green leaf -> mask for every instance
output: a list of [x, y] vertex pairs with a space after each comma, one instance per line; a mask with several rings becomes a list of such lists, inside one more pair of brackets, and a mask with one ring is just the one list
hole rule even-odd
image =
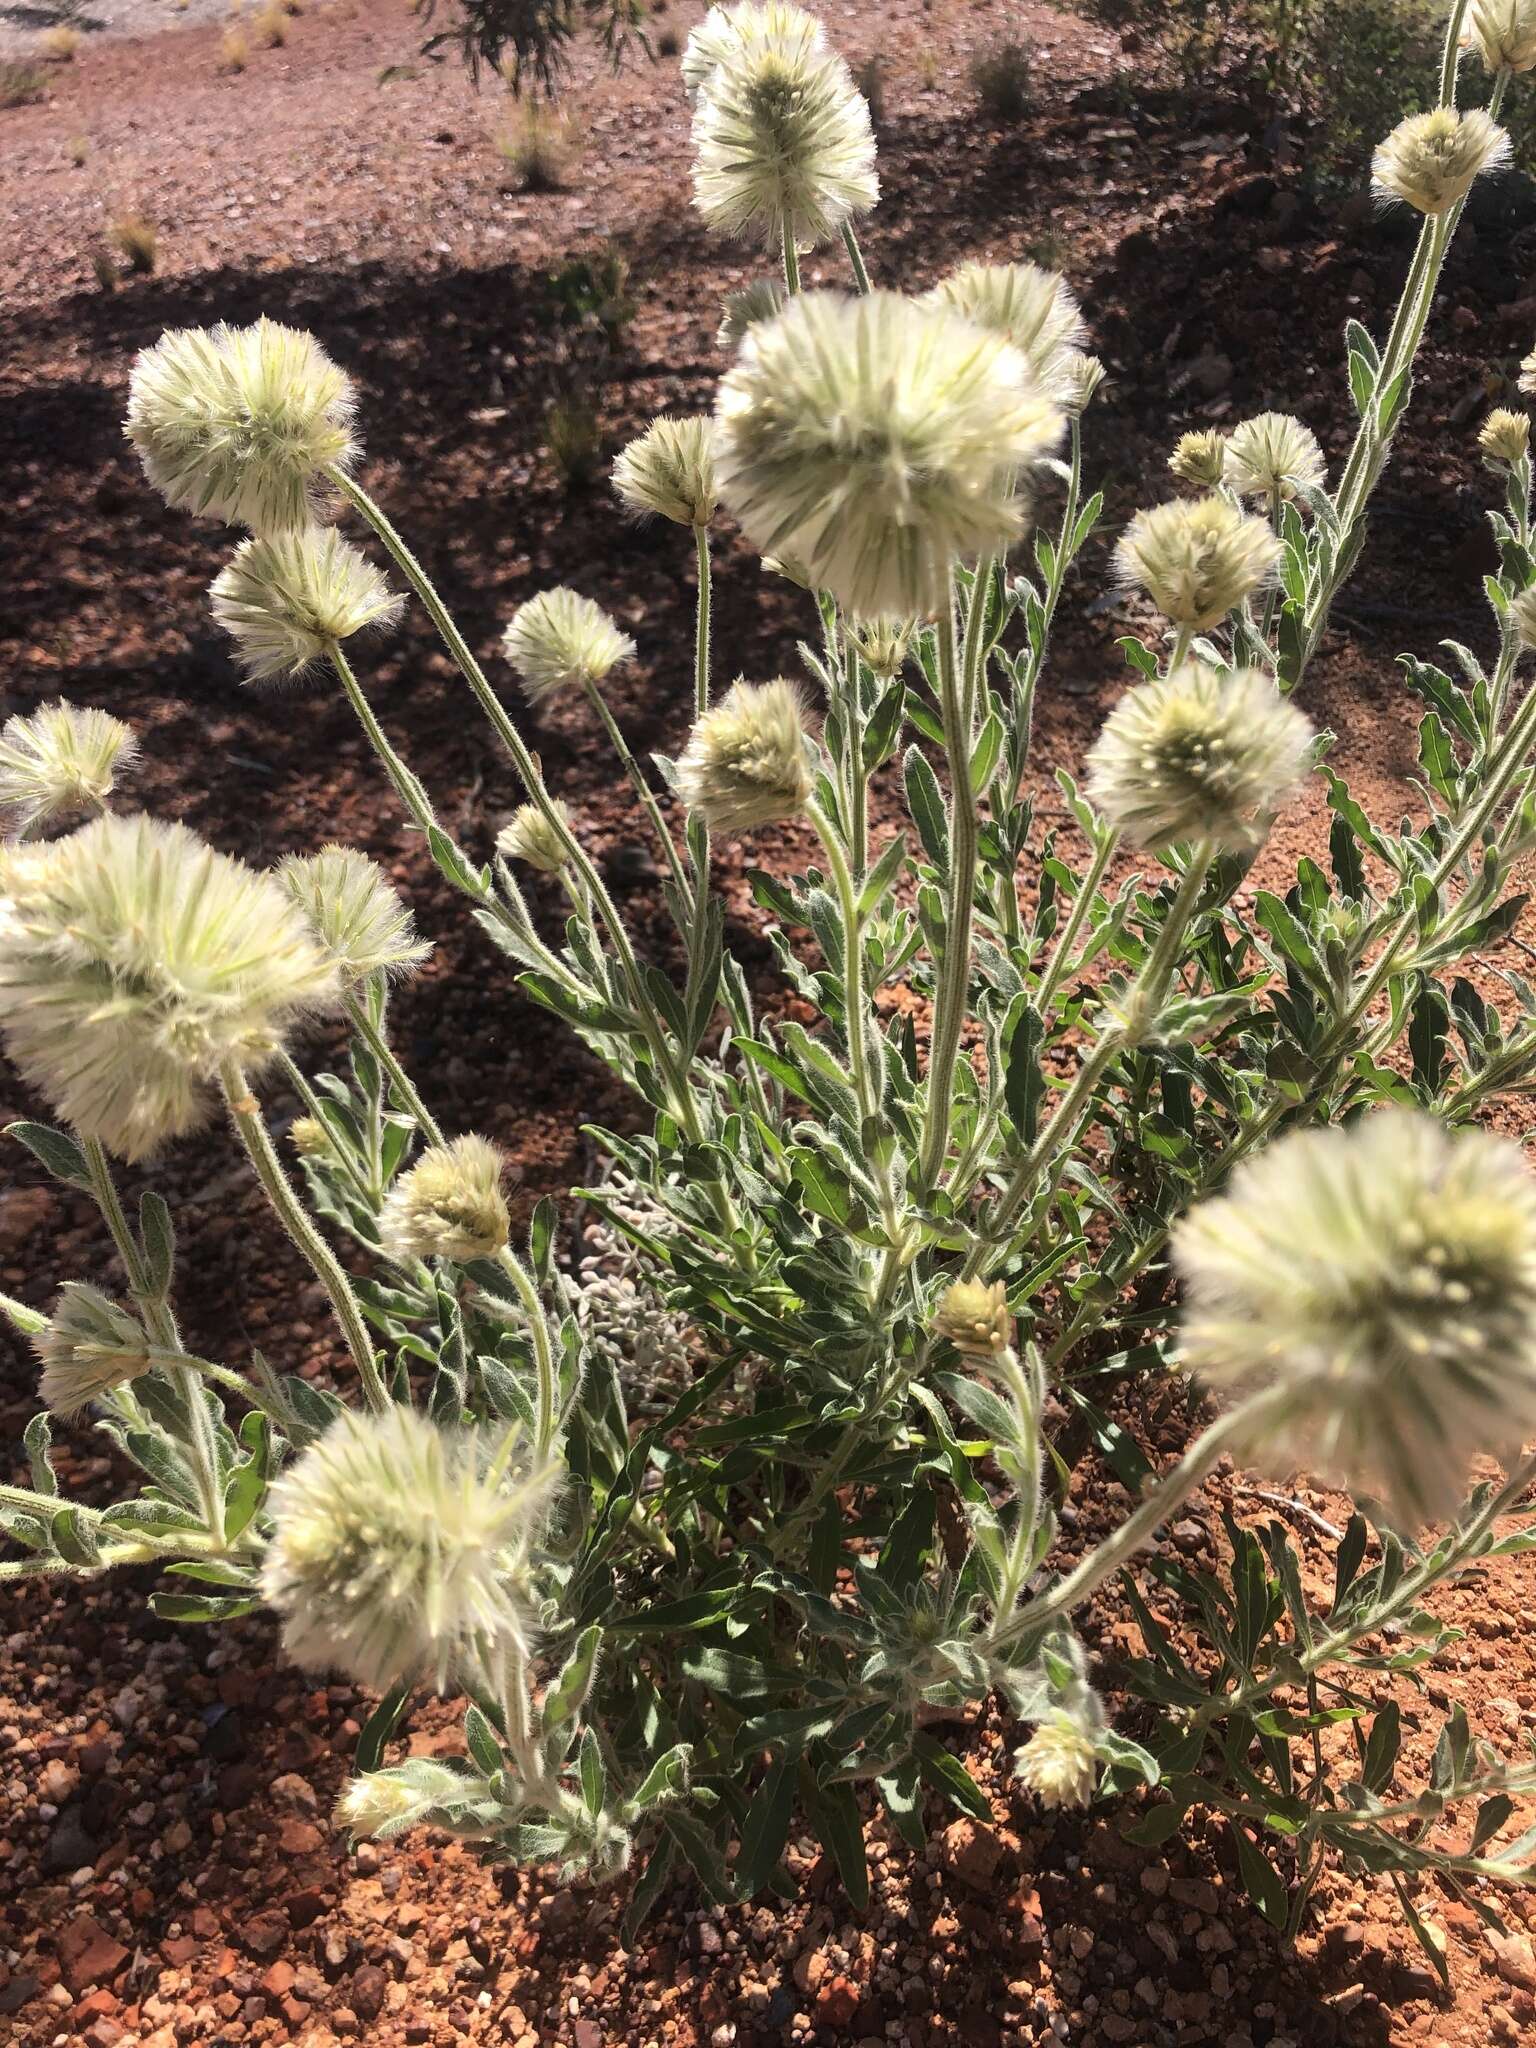
[[173, 1276], [175, 1252], [175, 1229], [168, 1205], [158, 1193], [151, 1190], [142, 1193], [139, 1210], [139, 1233], [145, 1259], [146, 1275], [151, 1291], [163, 1300], [170, 1291]]
[[990, 1804], [964, 1765], [930, 1735], [920, 1731], [913, 1738], [913, 1748], [923, 1779], [971, 1817], [990, 1822], [992, 1817]]
[[464, 1727], [466, 1747], [472, 1759], [487, 1778], [495, 1776], [504, 1766], [505, 1760], [495, 1733], [488, 1718], [478, 1706], [470, 1702], [465, 1708]]
[[797, 1765], [787, 1758], [771, 1765], [753, 1795], [741, 1832], [741, 1846], [736, 1865], [737, 1884], [742, 1897], [750, 1898], [767, 1885], [781, 1860], [793, 1812]]
[[354, 1758], [356, 1771], [362, 1775], [370, 1774], [379, 1768], [385, 1746], [392, 1737], [409, 1701], [412, 1689], [409, 1683], [402, 1683], [385, 1695], [363, 1726], [357, 1745]]
[[582, 1631], [571, 1653], [545, 1698], [542, 1719], [545, 1732], [553, 1732], [576, 1718], [585, 1704], [596, 1672], [602, 1636], [601, 1626], [593, 1624]]
[[67, 1185], [88, 1191], [91, 1187], [90, 1175], [83, 1152], [69, 1135], [52, 1127], [23, 1119], [7, 1126], [7, 1134], [27, 1148], [53, 1177]]
[[198, 1623], [229, 1620], [256, 1611], [261, 1603], [255, 1595], [246, 1598], [156, 1593], [149, 1599], [152, 1610], [159, 1618], [177, 1621]]
[[51, 1418], [47, 1410], [40, 1410], [27, 1424], [23, 1437], [33, 1490], [49, 1498], [56, 1498], [59, 1493], [59, 1484], [51, 1463]]
[[949, 838], [947, 818], [941, 791], [933, 771], [925, 756], [915, 746], [909, 748], [904, 760], [904, 776], [907, 804], [922, 845], [930, 860], [942, 873], [947, 871], [949, 859]]
[[870, 1895], [869, 1873], [858, 1805], [851, 1783], [839, 1782], [819, 1786], [816, 1791], [813, 1816], [820, 1839], [830, 1851], [850, 1900], [857, 1911], [867, 1908]]
[[578, 1769], [583, 1801], [588, 1813], [595, 1818], [602, 1813], [607, 1794], [607, 1772], [595, 1731], [589, 1727], [584, 1731], [579, 1753]]
[[1040, 1053], [1045, 1033], [1044, 1023], [1037, 1012], [1023, 998], [1016, 998], [1013, 1022], [1005, 1047], [1005, 1102], [1021, 1144], [1027, 1148], [1033, 1144], [1037, 1133], [1039, 1110], [1045, 1094], [1045, 1083], [1040, 1061]]
[[1284, 1929], [1288, 1917], [1288, 1897], [1285, 1885], [1265, 1854], [1257, 1847], [1246, 1831], [1234, 1819], [1229, 1824], [1236, 1851], [1240, 1877], [1248, 1897], [1267, 1921], [1274, 1927]]

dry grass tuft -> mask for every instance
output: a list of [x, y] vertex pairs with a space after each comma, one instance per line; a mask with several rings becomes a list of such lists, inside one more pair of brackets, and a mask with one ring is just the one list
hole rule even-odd
[[13, 108], [41, 102], [47, 97], [48, 86], [46, 74], [40, 66], [18, 63], [0, 63], [0, 108]]
[[221, 69], [227, 73], [237, 75], [246, 69], [250, 58], [250, 42], [243, 25], [232, 22], [224, 31], [221, 40]]
[[49, 62], [63, 64], [73, 61], [83, 40], [82, 32], [67, 24], [62, 23], [46, 29], [39, 38], [39, 48], [42, 55]]
[[131, 212], [114, 218], [109, 230], [110, 242], [126, 261], [131, 272], [145, 275], [152, 274], [156, 266], [158, 243], [158, 231], [155, 224], [137, 212]]
[[512, 170], [520, 189], [533, 193], [559, 190], [579, 162], [585, 141], [579, 124], [573, 117], [531, 100], [518, 107], [512, 125], [495, 136], [495, 149]]
[[270, 0], [252, 19], [251, 30], [258, 44], [265, 48], [279, 48], [286, 44], [289, 32], [287, 11], [280, 0]]

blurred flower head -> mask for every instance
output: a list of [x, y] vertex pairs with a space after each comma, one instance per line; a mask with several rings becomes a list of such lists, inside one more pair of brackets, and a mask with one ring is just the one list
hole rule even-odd
[[129, 727], [106, 712], [56, 701], [26, 716], [13, 716], [0, 731], [0, 810], [8, 835], [27, 835], [38, 827], [102, 809], [120, 773], [132, 765], [139, 748]]
[[915, 619], [875, 618], [851, 623], [850, 632], [857, 654], [873, 674], [882, 679], [890, 679], [898, 673], [906, 661], [918, 625]]
[[1075, 384], [1074, 363], [1088, 338], [1088, 330], [1075, 296], [1059, 273], [1032, 263], [997, 264], [969, 261], [925, 295], [924, 302], [944, 307], [1009, 342], [1024, 358], [1039, 388], [1061, 405], [1067, 405]]
[[696, 99], [721, 63], [739, 61], [752, 47], [786, 43], [791, 47], [825, 48], [824, 34], [818, 18], [783, 0], [737, 0], [737, 4], [711, 6], [703, 19], [689, 33], [680, 63], [681, 76], [689, 99]]
[[1485, 459], [1492, 463], [1511, 465], [1521, 460], [1529, 452], [1530, 422], [1528, 415], [1497, 407], [1487, 415], [1478, 436], [1478, 446]]
[[689, 809], [698, 811], [713, 830], [737, 834], [796, 816], [803, 810], [812, 790], [812, 771], [803, 702], [795, 685], [780, 677], [760, 686], [738, 679], [721, 700], [696, 721], [678, 766], [679, 788]]
[[1107, 374], [1103, 363], [1097, 356], [1079, 351], [1071, 351], [1066, 358], [1062, 370], [1062, 404], [1069, 416], [1080, 416], [1101, 388]]
[[170, 330], [135, 359], [125, 428], [151, 484], [174, 506], [268, 533], [312, 524], [326, 467], [349, 468], [359, 450], [352, 431], [355, 402], [350, 381], [310, 335], [262, 318], [250, 327]]
[[751, 327], [761, 320], [772, 318], [783, 309], [788, 297], [785, 286], [775, 278], [764, 277], [728, 294], [723, 302], [721, 323], [717, 333], [719, 346], [734, 350]]
[[947, 603], [953, 564], [1007, 547], [1024, 525], [1015, 485], [1017, 475], [1053, 451], [1064, 429], [1061, 411], [1036, 385], [1019, 353], [1000, 338], [950, 314], [881, 291], [855, 299], [831, 291], [800, 294], [777, 318], [752, 326], [717, 398], [716, 468], [723, 500], [761, 554], [790, 561], [858, 617], [934, 615]]
[[1140, 586], [1164, 616], [1176, 625], [1201, 630], [1214, 626], [1245, 599], [1267, 585], [1276, 574], [1282, 547], [1265, 519], [1241, 511], [1226, 498], [1214, 493], [1194, 500], [1173, 500], [1135, 515], [1115, 548], [1114, 565], [1123, 587]]
[[183, 825], [108, 815], [51, 844], [0, 854], [0, 1031], [14, 1064], [59, 1116], [125, 1159], [138, 1160], [205, 1120], [210, 1090], [227, 1061], [255, 1071], [273, 1058], [296, 1023], [336, 1002], [337, 975], [301, 913], [274, 879], [212, 849]]
[[1110, 715], [1088, 755], [1087, 792], [1106, 818], [1137, 847], [1159, 850], [1181, 841], [1210, 841], [1227, 851], [1249, 852], [1264, 839], [1271, 817], [1304, 776], [1313, 733], [1310, 724], [1261, 669], [1239, 669], [1224, 676], [1198, 663], [1184, 663], [1166, 676], [1128, 689]]
[[554, 1477], [496, 1449], [487, 1433], [446, 1428], [398, 1405], [381, 1414], [346, 1413], [284, 1470], [268, 1496], [275, 1531], [261, 1570], [261, 1594], [282, 1618], [284, 1650], [305, 1671], [338, 1671], [377, 1691], [408, 1681], [483, 1683], [502, 1646], [528, 1647], [532, 1626], [524, 1560], [551, 1501]]
[[377, 864], [355, 849], [332, 843], [313, 856], [289, 856], [276, 871], [278, 881], [305, 916], [325, 952], [331, 957], [344, 984], [358, 986], [374, 975], [405, 973], [419, 966], [432, 948], [417, 938], [411, 912]]
[[397, 621], [405, 600], [390, 592], [386, 579], [367, 557], [332, 528], [310, 527], [243, 541], [209, 589], [212, 614], [234, 641], [234, 658], [249, 683], [297, 679], [346, 640], [369, 628], [386, 628]]
[[1504, 67], [1518, 74], [1536, 68], [1536, 0], [1471, 0], [1462, 39], [1464, 45], [1478, 51], [1488, 71], [1495, 73]]
[[601, 606], [567, 587], [559, 586], [536, 595], [517, 609], [503, 636], [504, 653], [521, 680], [527, 701], [536, 705], [568, 686], [599, 685], [614, 668], [633, 658], [635, 643], [621, 632]]
[[1387, 1108], [1348, 1128], [1291, 1133], [1237, 1168], [1227, 1193], [1197, 1205], [1176, 1229], [1173, 1251], [1185, 1290], [1183, 1353], [1186, 1366], [1219, 1386], [1278, 1388], [1291, 1396], [1248, 1451], [1274, 1472], [1299, 1466], [1355, 1491], [1377, 1493], [1405, 1525], [1438, 1519], [1459, 1504], [1475, 1453], [1510, 1454], [1536, 1430], [1536, 1182], [1514, 1144], [1479, 1131], [1453, 1134], [1426, 1113]]

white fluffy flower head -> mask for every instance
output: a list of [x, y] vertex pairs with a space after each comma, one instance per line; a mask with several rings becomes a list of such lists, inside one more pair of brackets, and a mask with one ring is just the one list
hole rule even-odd
[[737, 0], [737, 4], [712, 6], [688, 36], [680, 63], [681, 78], [689, 98], [695, 100], [721, 62], [740, 61], [751, 48], [786, 41], [793, 47], [824, 48], [825, 39], [819, 20], [788, 0]]
[[1073, 359], [1088, 339], [1088, 331], [1075, 296], [1059, 273], [1032, 263], [996, 264], [968, 261], [926, 295], [924, 302], [946, 307], [977, 325], [999, 335], [1022, 353], [1040, 387], [1063, 405], [1072, 393]]
[[129, 726], [104, 711], [56, 701], [27, 716], [15, 715], [0, 730], [0, 814], [9, 833], [25, 835], [45, 824], [101, 810], [120, 773], [131, 765], [139, 750]]
[[1443, 106], [1403, 119], [1377, 147], [1372, 160], [1372, 185], [1380, 200], [1400, 200], [1427, 216], [1445, 214], [1466, 197], [1480, 174], [1501, 168], [1510, 155], [1510, 137], [1480, 109], [1463, 110]]
[[282, 1617], [284, 1650], [302, 1669], [340, 1672], [378, 1691], [407, 1680], [431, 1680], [441, 1691], [453, 1680], [478, 1679], [500, 1645], [528, 1644], [531, 1628], [525, 1561], [551, 1499], [552, 1476], [515, 1461], [515, 1446], [496, 1445], [487, 1433], [443, 1428], [411, 1410], [394, 1406], [382, 1415], [346, 1414], [287, 1468], [272, 1488], [269, 1503], [276, 1530], [262, 1568], [262, 1595]]
[[377, 973], [406, 973], [420, 964], [432, 950], [416, 936], [410, 911], [376, 863], [355, 849], [332, 843], [313, 856], [290, 856], [278, 868], [276, 877], [303, 914], [346, 985], [357, 986]]
[[514, 614], [503, 636], [503, 651], [520, 678], [527, 700], [534, 705], [568, 686], [599, 685], [614, 668], [634, 657], [635, 646], [598, 604], [567, 587], [558, 586], [529, 599]]
[[1518, 74], [1536, 68], [1536, 0], [1473, 0], [1467, 14], [1463, 43], [1479, 52], [1487, 69], [1495, 73], [1505, 66]]
[[1198, 630], [1208, 629], [1274, 577], [1283, 550], [1266, 520], [1239, 510], [1226, 497], [1213, 493], [1195, 500], [1174, 500], [1136, 514], [1115, 548], [1115, 567], [1123, 587], [1140, 586], [1169, 621]]
[[402, 597], [392, 594], [382, 573], [333, 528], [310, 527], [243, 541], [210, 587], [211, 613], [234, 641], [234, 657], [249, 683], [297, 679], [331, 653], [332, 649], [363, 630], [393, 625], [404, 605]]
[[417, 1826], [428, 1812], [463, 1800], [476, 1782], [448, 1764], [420, 1756], [403, 1765], [363, 1774], [348, 1781], [334, 1808], [335, 1823], [354, 1839], [388, 1840]]
[[355, 402], [350, 381], [310, 335], [263, 318], [250, 327], [171, 330], [137, 357], [132, 373], [125, 430], [152, 485], [174, 506], [267, 533], [311, 523], [326, 467], [348, 468], [358, 452], [352, 429]]
[[[565, 843], [537, 804], [530, 802], [519, 806], [498, 834], [496, 848], [504, 859], [520, 861], [542, 873], [556, 874], [565, 866], [569, 858]], [[570, 812], [564, 800], [552, 799], [552, 808], [566, 829], [570, 830]]]
[[874, 207], [879, 195], [874, 140], [868, 109], [841, 58], [825, 46], [819, 27], [804, 17], [806, 25], [773, 35], [746, 37], [711, 70], [697, 97], [693, 118], [693, 200], [708, 225], [722, 233], [779, 246], [787, 234], [798, 248], [812, 248], [836, 236], [850, 220]]
[[125, 1159], [137, 1160], [205, 1120], [211, 1086], [228, 1060], [254, 1071], [272, 1059], [297, 1022], [336, 1001], [336, 973], [301, 914], [276, 881], [216, 851], [182, 825], [107, 815], [62, 840], [0, 856], [0, 1030], [14, 1064], [60, 1116]]
[[380, 1238], [386, 1252], [399, 1259], [442, 1257], [460, 1263], [493, 1256], [506, 1245], [510, 1232], [509, 1212], [502, 1186], [505, 1159], [495, 1146], [477, 1135], [466, 1135], [425, 1150], [417, 1162], [397, 1179], [380, 1212]]
[[830, 291], [800, 294], [777, 318], [753, 326], [718, 394], [716, 464], [722, 499], [762, 554], [803, 565], [810, 578], [858, 617], [934, 615], [947, 603], [952, 565], [1006, 547], [1022, 530], [1023, 516], [1014, 488], [1017, 474], [1053, 451], [1065, 425], [1060, 410], [1036, 385], [1019, 353], [1000, 338], [952, 315], [882, 291], [854, 299]]
[[714, 422], [708, 416], [678, 417], [662, 416], [624, 449], [614, 463], [613, 480], [617, 494], [628, 509], [638, 517], [659, 516], [686, 526], [697, 527], [709, 524], [717, 504], [713, 454]]
[[1186, 662], [1164, 677], [1135, 686], [1119, 700], [1088, 755], [1087, 792], [1106, 817], [1137, 847], [1158, 850], [1183, 840], [1208, 840], [1224, 850], [1246, 853], [1261, 843], [1273, 815], [1305, 774], [1313, 727], [1261, 669], [1240, 669], [1223, 676], [1208, 666]]
[[1326, 481], [1326, 464], [1314, 433], [1292, 415], [1270, 411], [1245, 419], [1227, 437], [1224, 459], [1225, 480], [1238, 494], [1289, 499], [1295, 497], [1298, 486], [1321, 489]]
[[1014, 1755], [1016, 1774], [1048, 1810], [1087, 1808], [1094, 1796], [1099, 1779], [1099, 1763], [1093, 1736], [1066, 1713], [1058, 1712], [1037, 1725], [1028, 1741]]
[[73, 1416], [110, 1391], [132, 1381], [149, 1369], [153, 1359], [151, 1343], [139, 1319], [126, 1307], [87, 1283], [67, 1282], [56, 1300], [45, 1328], [32, 1337], [33, 1348], [43, 1368], [39, 1394], [46, 1409], [63, 1418]]
[[1478, 443], [1480, 451], [1489, 463], [1515, 464], [1529, 453], [1530, 421], [1528, 415], [1503, 408], [1496, 408], [1488, 414], [1479, 432]]
[[794, 817], [804, 808], [812, 789], [812, 773], [803, 702], [793, 682], [778, 678], [759, 686], [738, 679], [722, 699], [696, 721], [678, 765], [679, 786], [688, 808], [700, 812], [712, 829], [733, 835]]
[[1438, 1519], [1458, 1503], [1475, 1453], [1508, 1454], [1536, 1430], [1536, 1182], [1514, 1144], [1481, 1132], [1454, 1134], [1421, 1112], [1388, 1108], [1349, 1129], [1292, 1133], [1238, 1169], [1226, 1194], [1196, 1206], [1175, 1232], [1174, 1251], [1185, 1290], [1183, 1348], [1186, 1365], [1217, 1384], [1247, 1389], [1273, 1385], [1291, 1396], [1252, 1449], [1275, 1472], [1302, 1466], [1356, 1491], [1376, 1492], [1405, 1524]]

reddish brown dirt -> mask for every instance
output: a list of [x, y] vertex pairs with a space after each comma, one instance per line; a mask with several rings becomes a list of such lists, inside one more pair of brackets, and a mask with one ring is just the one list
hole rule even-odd
[[[567, 578], [614, 608], [641, 646], [615, 707], [638, 751], [676, 743], [686, 722], [692, 567], [671, 533], [624, 530], [603, 489], [565, 493], [543, 452], [542, 409], [564, 373], [543, 307], [547, 272], [610, 237], [629, 259], [637, 317], [607, 368], [600, 409], [608, 453], [657, 410], [704, 407], [719, 369], [718, 298], [749, 271], [686, 211], [686, 128], [673, 58], [611, 78], [584, 59], [577, 78], [587, 157], [569, 192], [513, 195], [488, 141], [506, 108], [414, 55], [421, 31], [402, 0], [337, 0], [294, 21], [288, 46], [220, 76], [216, 27], [88, 45], [43, 106], [0, 113], [0, 266], [10, 346], [0, 372], [0, 553], [8, 572], [0, 667], [8, 711], [64, 691], [132, 719], [146, 744], [140, 797], [259, 862], [340, 836], [388, 863], [439, 950], [398, 1008], [404, 1051], [443, 1117], [489, 1131], [514, 1153], [528, 1197], [586, 1174], [581, 1120], [631, 1121], [631, 1105], [556, 1026], [522, 1002], [400, 825], [377, 768], [333, 695], [259, 696], [239, 687], [201, 601], [228, 540], [163, 509], [144, 487], [118, 430], [130, 358], [167, 325], [268, 313], [314, 328], [361, 384], [369, 486], [399, 511], [482, 656], [518, 600]], [[1128, 2043], [1137, 2048], [1516, 2042], [1536, 2027], [1536, 1976], [1519, 1899], [1503, 1951], [1427, 1886], [1418, 1903], [1444, 1932], [1454, 1992], [1442, 1998], [1383, 1886], [1330, 1879], [1297, 1951], [1285, 1953], [1240, 1897], [1219, 1832], [1152, 1855], [1121, 1843], [1113, 1814], [1045, 1822], [1007, 1777], [1014, 1731], [992, 1713], [952, 1736], [995, 1802], [991, 1830], [941, 1817], [922, 1857], [871, 1829], [876, 1901], [860, 1920], [807, 1851], [798, 1904], [703, 1913], [678, 1894], [626, 1953], [617, 1931], [623, 1894], [562, 1891], [428, 1843], [347, 1855], [325, 1819], [367, 1703], [345, 1687], [306, 1691], [256, 1620], [216, 1637], [155, 1622], [129, 1582], [8, 1595], [0, 1684], [0, 2040], [177, 2043], [699, 2043]], [[1107, 482], [1114, 523], [1152, 492], [1176, 432], [1274, 403], [1304, 410], [1334, 455], [1347, 438], [1335, 339], [1349, 312], [1378, 320], [1403, 274], [1404, 245], [1389, 229], [1319, 218], [1225, 103], [1175, 108], [1137, 87], [1110, 39], [1068, 18], [1025, 10], [1041, 52], [1034, 112], [1012, 128], [979, 117], [964, 80], [969, 51], [1020, 19], [1000, 6], [903, 1], [831, 10], [844, 49], [884, 61], [883, 203], [866, 241], [876, 274], [921, 285], [965, 253], [1050, 253], [1078, 285], [1114, 382], [1088, 418], [1088, 468]], [[1410, 802], [1414, 720], [1391, 657], [1451, 632], [1487, 640], [1476, 602], [1486, 486], [1470, 453], [1480, 397], [1531, 343], [1530, 242], [1491, 215], [1456, 253], [1366, 567], [1306, 692], [1360, 794], [1391, 816]], [[322, 1305], [218, 1138], [177, 1153], [155, 1177], [173, 1198], [187, 1250], [182, 1298], [191, 1341], [237, 1362], [257, 1343], [285, 1368], [327, 1373], [337, 1364]], [[419, 619], [368, 661], [379, 710], [469, 846], [483, 850], [517, 793]], [[1429, 1699], [1462, 1698], [1481, 1733], [1512, 1751], [1536, 1704], [1528, 1630], [1533, 1566], [1517, 1560], [1442, 1596], [1467, 1638], [1429, 1674]], [[541, 755], [654, 947], [663, 927], [631, 814], [584, 717], [561, 707], [536, 724]], [[1121, 677], [1097, 543], [1076, 586], [1041, 711], [1043, 759], [1074, 764]], [[110, 1274], [91, 1216], [10, 1159], [0, 1203], [0, 1286], [45, 1301], [63, 1277]], [[718, 661], [729, 672], [793, 670], [802, 606], [726, 539], [717, 583]], [[158, 272], [103, 293], [89, 263], [106, 221], [136, 207], [160, 227]], [[1076, 1543], [1125, 1505], [1116, 1483], [1089, 1463], [1078, 1475]], [[31, 1366], [13, 1352], [0, 1376], [0, 1440], [14, 1443], [33, 1404]], [[1176, 1452], [1186, 1419], [1139, 1398], [1129, 1413], [1149, 1451]], [[1196, 1555], [1237, 1479], [1227, 1474], [1169, 1538]], [[1319, 835], [1307, 804], [1266, 852], [1268, 881]], [[78, 1431], [64, 1453], [68, 1484], [101, 1489], [109, 1468]], [[1107, 1660], [1138, 1645], [1109, 1604], [1094, 1639]], [[416, 1747], [457, 1741], [447, 1707], [418, 1718]], [[737, 943], [766, 962], [736, 871]], [[1434, 1723], [1423, 1695], [1399, 1689], [1409, 1731]], [[1296, 1498], [1337, 1519], [1342, 1504], [1303, 1490]]]

